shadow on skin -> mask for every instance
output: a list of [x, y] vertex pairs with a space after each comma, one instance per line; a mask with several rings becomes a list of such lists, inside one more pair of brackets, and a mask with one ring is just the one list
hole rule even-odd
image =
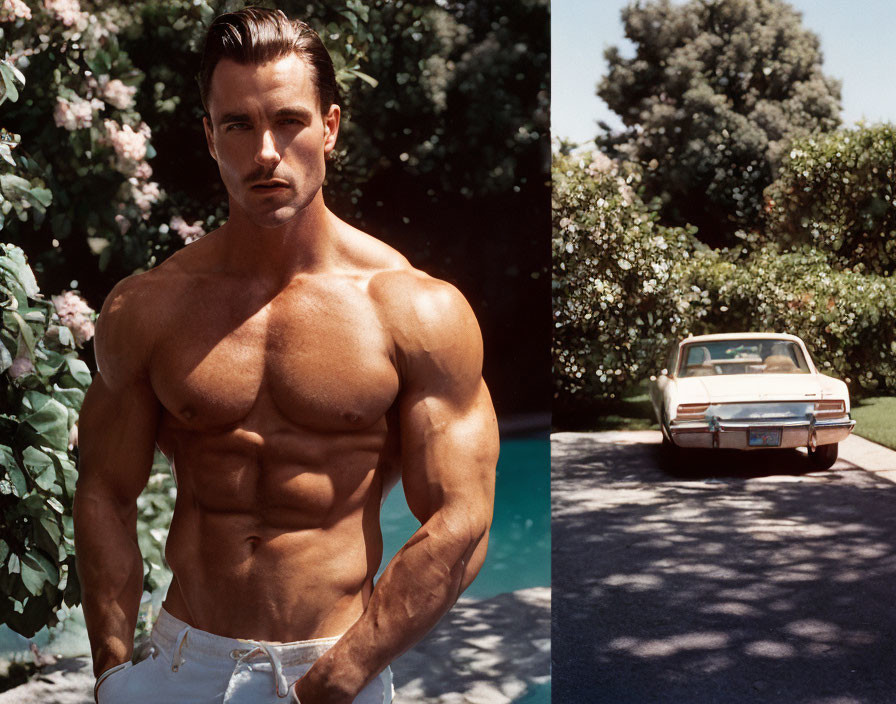
[[892, 664], [896, 659], [896, 611], [893, 607], [893, 585], [896, 581], [896, 514], [892, 510], [896, 487], [859, 470], [829, 471], [804, 477], [805, 459], [794, 452], [721, 455], [683, 478], [658, 467], [658, 445], [648, 442], [623, 444], [594, 441], [599, 435], [555, 438], [552, 464], [553, 693], [557, 701], [630, 703], [669, 702], [892, 702]]

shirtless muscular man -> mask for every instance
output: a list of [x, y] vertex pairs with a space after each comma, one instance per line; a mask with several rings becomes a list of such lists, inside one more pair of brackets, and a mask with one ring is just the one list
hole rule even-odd
[[[157, 268], [121, 281], [109, 294], [99, 318], [95, 345], [98, 371], [80, 413], [81, 470], [75, 500], [75, 535], [84, 606], [100, 703], [300, 702], [307, 704], [391, 701], [390, 661], [426, 635], [475, 577], [484, 559], [492, 512], [498, 443], [494, 410], [481, 375], [482, 343], [474, 315], [458, 290], [415, 269], [398, 252], [338, 219], [325, 206], [321, 191], [327, 155], [335, 146], [340, 120], [333, 66], [316, 33], [277, 11], [250, 8], [219, 17], [209, 29], [200, 77], [208, 145], [229, 195], [227, 224], [172, 256]], [[142, 559], [136, 538], [137, 499], [148, 480], [156, 444], [171, 462], [179, 486], [165, 554], [174, 575], [153, 633], [149, 658], [131, 666], [133, 637], [143, 585]], [[383, 554], [378, 512], [385, 494], [400, 476], [410, 509], [422, 524], [373, 585]]]

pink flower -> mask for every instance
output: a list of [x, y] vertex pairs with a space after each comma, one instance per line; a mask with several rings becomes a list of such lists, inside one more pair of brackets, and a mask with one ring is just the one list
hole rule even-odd
[[11, 378], [15, 379], [28, 374], [33, 373], [35, 369], [29, 356], [19, 356], [14, 360], [9, 368], [8, 372]]
[[73, 291], [64, 291], [62, 294], [50, 297], [53, 303], [61, 322], [70, 329], [78, 346], [92, 338], [95, 331], [93, 320], [95, 312], [88, 305], [85, 300]]
[[70, 27], [75, 25], [77, 29], [84, 29], [88, 22], [89, 14], [81, 11], [78, 0], [44, 0], [44, 4], [47, 10], [51, 13], [66, 26]]
[[136, 87], [126, 85], [121, 80], [117, 79], [103, 81], [101, 78], [100, 83], [102, 86], [102, 94], [108, 103], [121, 110], [126, 110], [133, 106], [133, 98], [136, 92]]
[[104, 103], [97, 99], [87, 100], [77, 97], [70, 100], [57, 95], [57, 102], [54, 112], [54, 119], [57, 126], [62, 127], [69, 131], [90, 127], [92, 124], [94, 111], [102, 110]]
[[157, 202], [163, 195], [157, 182], [142, 182], [133, 177], [127, 180], [131, 186], [131, 194], [137, 207], [142, 211], [144, 218], [148, 217], [149, 212], [153, 204]]
[[104, 124], [106, 132], [106, 141], [112, 145], [116, 153], [116, 168], [123, 174], [130, 175], [136, 172], [146, 155], [147, 142], [151, 134], [150, 129], [146, 124], [141, 122], [136, 132], [129, 124], [121, 126], [113, 120], [105, 120]]
[[174, 230], [183, 239], [185, 244], [189, 244], [197, 240], [206, 234], [202, 226], [202, 221], [196, 221], [191, 225], [187, 223], [181, 216], [174, 216], [170, 222], [170, 228]]
[[153, 173], [152, 167], [146, 162], [142, 160], [137, 166], [134, 175], [137, 178], [141, 180], [149, 180]]
[[117, 214], [115, 217], [115, 221], [118, 225], [121, 235], [125, 235], [130, 228], [130, 223], [125, 216], [121, 214]]
[[2, 6], [0, 6], [0, 22], [9, 22], [19, 18], [28, 20], [32, 17], [30, 8], [21, 0], [3, 0]]

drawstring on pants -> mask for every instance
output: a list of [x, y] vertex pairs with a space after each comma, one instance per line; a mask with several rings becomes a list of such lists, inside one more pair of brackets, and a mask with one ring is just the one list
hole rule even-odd
[[[261, 653], [265, 654], [272, 667], [272, 673], [274, 677], [277, 696], [283, 698], [289, 695], [289, 685], [283, 672], [281, 661], [276, 649], [265, 643], [254, 641], [245, 641], [253, 648], [239, 649], [235, 649], [231, 651], [231, 656], [236, 662], [234, 670], [246, 662], [250, 658]], [[251, 665], [247, 665], [251, 671]]]
[[182, 655], [182, 650], [188, 633], [191, 629], [191, 626], [186, 626], [181, 630], [176, 639], [173, 652], [171, 668], [173, 672], [177, 672], [180, 666], [185, 663], [185, 659]]

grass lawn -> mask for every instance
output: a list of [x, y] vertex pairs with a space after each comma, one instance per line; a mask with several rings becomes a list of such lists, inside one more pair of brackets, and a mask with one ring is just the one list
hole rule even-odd
[[646, 388], [646, 384], [642, 384], [631, 390], [620, 399], [604, 399], [596, 401], [584, 410], [580, 410], [573, 414], [568, 414], [555, 410], [552, 422], [554, 430], [561, 431], [620, 430], [636, 430], [659, 429]]
[[862, 437], [896, 450], [896, 397], [871, 397], [854, 401], [851, 410], [852, 417], [857, 421], [854, 433]]

